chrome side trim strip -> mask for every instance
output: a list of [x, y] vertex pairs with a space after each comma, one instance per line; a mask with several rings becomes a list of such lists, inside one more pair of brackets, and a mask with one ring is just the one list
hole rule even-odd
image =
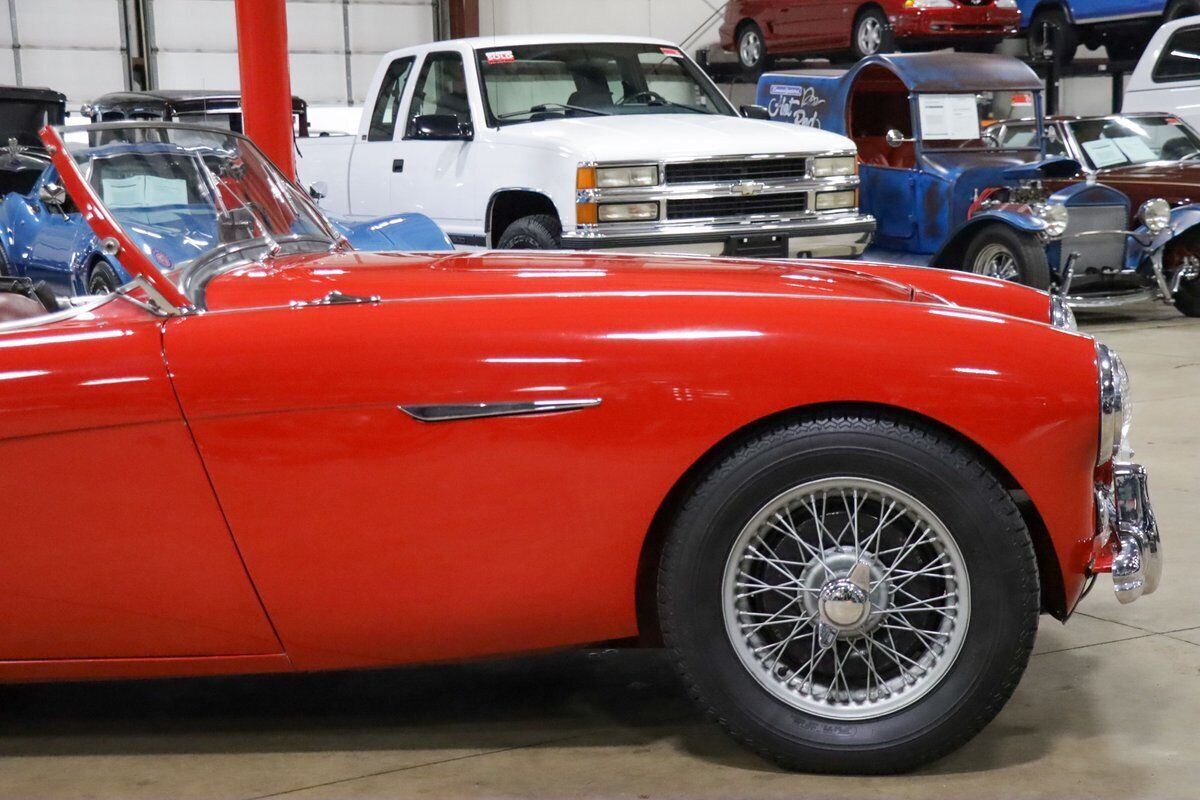
[[561, 399], [508, 402], [489, 402], [458, 404], [401, 405], [398, 409], [420, 422], [438, 422], [464, 420], [481, 418], [556, 413], [578, 410], [598, 406], [601, 402], [601, 398], [587, 398], [583, 399]]

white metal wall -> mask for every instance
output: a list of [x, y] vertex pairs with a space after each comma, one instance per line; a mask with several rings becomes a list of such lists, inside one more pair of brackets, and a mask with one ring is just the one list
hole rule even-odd
[[107, 91], [122, 89], [125, 85], [122, 2], [118, 0], [0, 0], [0, 83], [50, 87], [65, 93], [72, 104], [81, 103]]
[[530, 33], [602, 33], [658, 37], [685, 45], [691, 51], [715, 41], [725, 0], [479, 0], [481, 35], [496, 35]]
[[[315, 105], [361, 103], [380, 54], [393, 49], [434, 39], [434, 0], [287, 0], [288, 28], [293, 92]], [[159, 89], [230, 89], [239, 86], [234, 5], [232, 0], [146, 0], [151, 10], [154, 67]]]

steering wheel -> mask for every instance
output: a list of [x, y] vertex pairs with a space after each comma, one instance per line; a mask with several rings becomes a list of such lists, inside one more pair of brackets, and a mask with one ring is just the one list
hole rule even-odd
[[650, 101], [656, 101], [661, 104], [666, 105], [670, 104], [669, 100], [656, 92], [649, 90], [644, 90], [631, 95], [627, 95], [622, 98], [615, 104], [619, 106], [637, 102], [640, 98], [645, 98], [646, 104], [650, 104]]

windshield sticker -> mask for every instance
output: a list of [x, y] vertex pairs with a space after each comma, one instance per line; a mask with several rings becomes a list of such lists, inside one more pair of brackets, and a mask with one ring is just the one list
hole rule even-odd
[[919, 96], [919, 108], [922, 137], [927, 140], [976, 140], [980, 138], [980, 125], [978, 108], [974, 94], [924, 94]]
[[136, 175], [123, 178], [102, 178], [102, 201], [109, 209], [136, 208], [147, 208], [167, 205], [188, 205], [187, 181], [182, 179], [172, 179], [149, 175]]
[[665, 47], [661, 47], [660, 50], [662, 54], [673, 57], [682, 57], [683, 53], [679, 49], [675, 48]]
[[1132, 162], [1144, 162], [1157, 160], [1158, 156], [1150, 146], [1141, 138], [1137, 136], [1128, 136], [1126, 137], [1119, 137], [1112, 140], [1126, 157]]
[[1097, 169], [1115, 165], [1128, 163], [1128, 160], [1122, 151], [1113, 140], [1105, 139], [1101, 139], [1082, 143], [1083, 148]]
[[508, 63], [515, 61], [515, 56], [511, 50], [500, 50], [498, 51], [490, 51], [485, 54], [487, 64]]

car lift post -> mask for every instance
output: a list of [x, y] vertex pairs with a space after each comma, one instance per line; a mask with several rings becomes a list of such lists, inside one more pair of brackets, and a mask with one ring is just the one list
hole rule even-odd
[[289, 70], [285, 0], [235, 0], [239, 63], [244, 131], [290, 179], [295, 179], [296, 169]]

